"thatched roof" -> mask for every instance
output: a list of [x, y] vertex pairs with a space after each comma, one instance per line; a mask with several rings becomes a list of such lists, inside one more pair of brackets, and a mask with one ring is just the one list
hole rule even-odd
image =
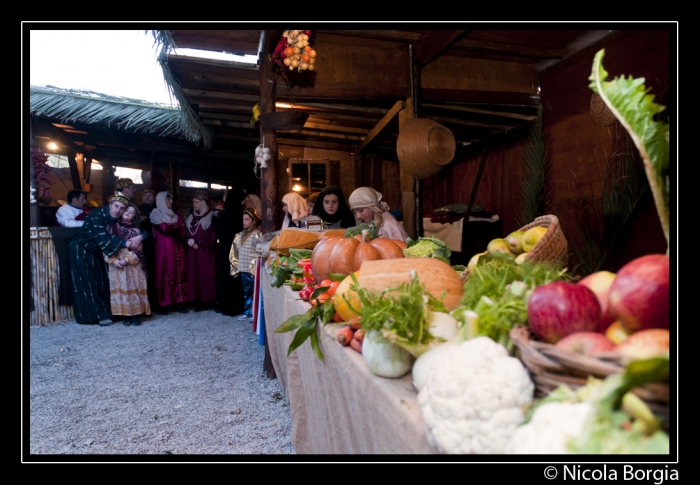
[[210, 140], [202, 137], [201, 130], [193, 130], [190, 124], [185, 123], [181, 108], [140, 100], [102, 94], [87, 90], [65, 89], [48, 86], [30, 86], [30, 114], [36, 116], [57, 119], [64, 123], [72, 123], [93, 124], [133, 132], [154, 133], [160, 136], [173, 136], [185, 139], [196, 144], [203, 140], [206, 147]]
[[[155, 44], [160, 47], [158, 55], [158, 61], [163, 71], [164, 79], [169, 88], [171, 95], [175, 97], [181, 106], [181, 116], [183, 125], [191, 132], [203, 141], [206, 148], [210, 148], [213, 135], [212, 131], [208, 128], [194, 111], [191, 106], [191, 102], [174, 75], [172, 73], [168, 65], [168, 53], [174, 50], [176, 45], [168, 31], [160, 30], [152, 30], [149, 32], [153, 35]], [[148, 29], [144, 33], [149, 34]]]

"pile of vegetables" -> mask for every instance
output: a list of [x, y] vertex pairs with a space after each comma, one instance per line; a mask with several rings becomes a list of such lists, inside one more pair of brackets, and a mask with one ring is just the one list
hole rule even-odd
[[516, 324], [527, 322], [527, 301], [532, 291], [537, 287], [555, 280], [570, 280], [571, 276], [561, 266], [549, 263], [525, 261], [521, 264], [517, 264], [505, 257], [502, 258], [496, 253], [487, 260], [476, 266], [465, 283], [463, 295], [457, 308], [451, 314], [464, 325], [467, 323], [467, 311], [473, 311], [478, 315], [478, 319], [469, 321], [464, 333], [467, 339], [482, 336], [486, 336], [503, 345], [512, 353], [514, 345], [510, 340], [509, 332]]
[[563, 384], [533, 406], [529, 411], [524, 422], [515, 432], [506, 452], [512, 454], [554, 453], [599, 454], [668, 454], [670, 450], [669, 435], [660, 428], [660, 422], [641, 399], [631, 391], [634, 387], [668, 377], [670, 365], [668, 355], [645, 360], [639, 360], [629, 363], [623, 373], [610, 375], [603, 380], [589, 378], [589, 383], [575, 391]]
[[276, 278], [270, 286], [278, 288], [282, 286], [289, 280], [292, 273], [296, 268], [299, 261], [310, 258], [312, 254], [312, 250], [304, 249], [297, 249], [289, 248], [290, 256], [281, 255], [271, 263], [271, 269], [272, 275]]

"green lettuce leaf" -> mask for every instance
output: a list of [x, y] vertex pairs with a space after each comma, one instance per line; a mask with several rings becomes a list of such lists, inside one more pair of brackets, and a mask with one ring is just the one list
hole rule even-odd
[[605, 49], [600, 49], [594, 58], [589, 87], [598, 94], [629, 134], [643, 159], [645, 170], [653, 194], [656, 207], [667, 242], [669, 242], [670, 221], [669, 210], [669, 185], [668, 174], [670, 153], [669, 136], [669, 124], [659, 121], [655, 121], [654, 117], [666, 108], [654, 102], [654, 95], [648, 94], [651, 88], [644, 87], [645, 78], [622, 77], [607, 81], [609, 75], [602, 65]]

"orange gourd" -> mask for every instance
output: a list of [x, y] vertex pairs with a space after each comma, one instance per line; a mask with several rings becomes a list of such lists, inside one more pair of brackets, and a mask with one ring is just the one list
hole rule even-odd
[[378, 238], [368, 242], [364, 233], [364, 240], [353, 237], [346, 238], [333, 236], [323, 237], [314, 248], [311, 257], [314, 276], [317, 282], [327, 278], [329, 273], [338, 273], [348, 275], [353, 272], [359, 270], [364, 262], [386, 259], [404, 258], [403, 249], [396, 242], [402, 242], [386, 238]]

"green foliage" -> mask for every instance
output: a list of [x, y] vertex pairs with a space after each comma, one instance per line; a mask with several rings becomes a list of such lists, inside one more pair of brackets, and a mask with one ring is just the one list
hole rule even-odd
[[362, 327], [365, 331], [376, 330], [389, 341], [402, 347], [415, 356], [422, 354], [434, 338], [429, 331], [429, 311], [438, 311], [448, 313], [442, 301], [432, 296], [420, 282], [417, 278], [411, 278], [410, 283], [402, 283], [396, 287], [387, 289], [381, 292], [374, 292], [360, 287], [354, 275], [352, 275], [353, 281], [352, 290], [356, 291], [362, 306], [358, 312], [362, 318]]
[[378, 231], [376, 227], [373, 223], [361, 223], [360, 225], [347, 228], [344, 234], [344, 237], [349, 238], [361, 234], [364, 229], [368, 231], [367, 237], [367, 241], [375, 239], [378, 237]]
[[[311, 307], [304, 315], [294, 315], [281, 324], [274, 333], [284, 333], [296, 330], [296, 333], [288, 348], [288, 356], [308, 339], [313, 350], [319, 359], [325, 363], [324, 357], [319, 344], [317, 330], [319, 319], [324, 325], [331, 322], [335, 312], [335, 308], [332, 299], [329, 299], [324, 302]], [[320, 287], [313, 292], [309, 299], [311, 301], [316, 301], [318, 297], [329, 289], [329, 287]]]
[[531, 124], [528, 135], [529, 143], [524, 150], [524, 175], [520, 182], [521, 198], [521, 207], [517, 217], [517, 222], [521, 227], [530, 223], [536, 218], [545, 214], [547, 201], [550, 196], [545, 179], [547, 164], [547, 138], [543, 130], [543, 106], [539, 105], [536, 119]]
[[271, 271], [275, 279], [271, 284], [272, 287], [278, 288], [284, 285], [285, 281], [289, 280], [292, 273], [297, 267], [298, 261], [311, 258], [312, 250], [306, 249], [297, 249], [293, 248], [289, 250], [291, 256], [281, 256], [277, 259], [275, 259], [271, 265]]
[[657, 210], [665, 236], [668, 243], [670, 222], [669, 209], [669, 181], [668, 176], [670, 152], [669, 137], [669, 124], [653, 119], [666, 108], [654, 102], [654, 95], [648, 94], [651, 89], [644, 86], [645, 79], [622, 76], [607, 82], [609, 73], [601, 66], [605, 51], [601, 49], [594, 58], [589, 87], [600, 96], [611, 111], [630, 135], [644, 162], [645, 170], [654, 198]]
[[[592, 178], [590, 174], [590, 196], [574, 194], [573, 188], [569, 194], [573, 211], [576, 215], [575, 237], [570, 239], [570, 245], [579, 261], [574, 272], [584, 277], [594, 272], [605, 269], [606, 260], [626, 222], [648, 187], [641, 159], [628, 134], [624, 130], [613, 139], [615, 152], [604, 158], [605, 171], [602, 175], [596, 151], [596, 162], [597, 176], [600, 181], [600, 197], [596, 198]], [[576, 175], [572, 174], [575, 180], [571, 182], [571, 188], [576, 186]], [[621, 150], [615, 148], [621, 143]]]
[[510, 331], [516, 324], [525, 324], [527, 320], [527, 301], [532, 290], [541, 285], [557, 280], [566, 280], [571, 278], [560, 266], [536, 262], [537, 263], [526, 262], [518, 264], [500, 259], [493, 259], [475, 267], [464, 286], [464, 293], [457, 308], [451, 314], [465, 325], [465, 310], [471, 310], [477, 313], [478, 317], [476, 328], [469, 330], [468, 338], [486, 335], [512, 352], [514, 347], [509, 336]]

